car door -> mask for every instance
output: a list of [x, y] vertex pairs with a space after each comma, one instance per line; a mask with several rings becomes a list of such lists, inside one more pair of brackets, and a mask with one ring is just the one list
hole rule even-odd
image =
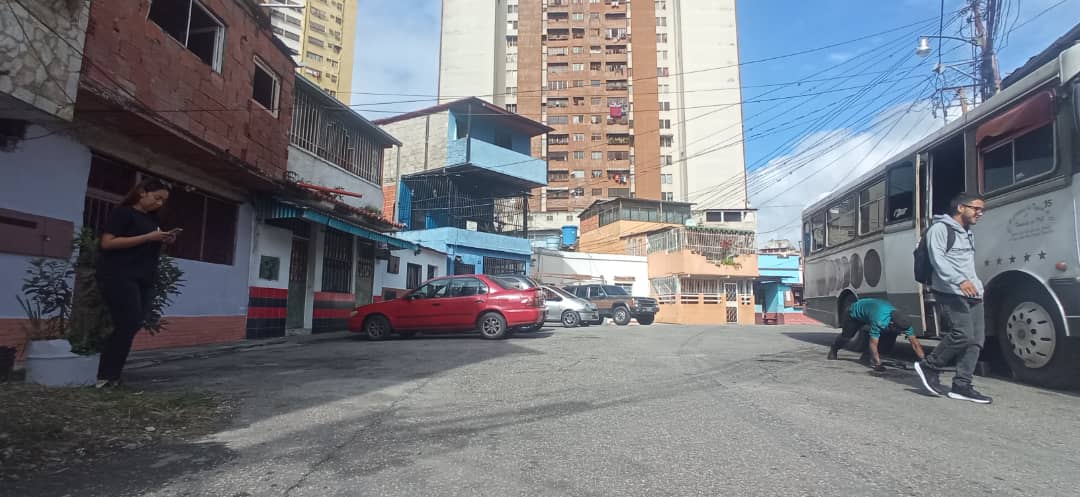
[[476, 278], [468, 277], [453, 278], [449, 290], [448, 298], [445, 299], [446, 304], [442, 310], [450, 328], [465, 330], [474, 328], [481, 311], [486, 308], [488, 293], [488, 287], [484, 282]]
[[446, 306], [448, 294], [447, 293], [451, 280], [446, 278], [427, 283], [405, 297], [408, 301], [399, 317], [400, 327], [404, 329], [443, 329], [447, 327], [446, 319], [442, 319], [442, 311]]

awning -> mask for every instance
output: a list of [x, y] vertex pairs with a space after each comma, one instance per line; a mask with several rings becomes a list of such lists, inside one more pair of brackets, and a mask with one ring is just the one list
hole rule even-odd
[[420, 250], [418, 244], [380, 233], [308, 207], [279, 200], [272, 200], [260, 206], [260, 218], [265, 219], [302, 219], [330, 227], [337, 230], [380, 243], [384, 243], [393, 248], [398, 249]]

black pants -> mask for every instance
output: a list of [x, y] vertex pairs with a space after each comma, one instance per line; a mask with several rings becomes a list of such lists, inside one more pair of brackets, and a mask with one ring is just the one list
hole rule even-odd
[[107, 276], [99, 281], [105, 303], [109, 309], [113, 325], [113, 332], [106, 340], [99, 364], [98, 379], [105, 380], [119, 380], [137, 332], [141, 329], [148, 314], [152, 303], [154, 284], [152, 278], [142, 278]]
[[856, 336], [861, 331], [868, 326], [858, 320], [849, 318], [843, 327], [840, 335], [835, 340], [832, 347], [835, 350], [844, 348], [850, 340]]

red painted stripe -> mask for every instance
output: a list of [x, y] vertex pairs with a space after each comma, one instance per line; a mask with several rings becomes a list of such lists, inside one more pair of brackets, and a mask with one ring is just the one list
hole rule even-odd
[[261, 287], [250, 287], [249, 292], [249, 297], [264, 298], [287, 298], [288, 294], [288, 290], [284, 289]]
[[286, 308], [282, 307], [249, 307], [247, 316], [250, 318], [286, 318]]
[[354, 294], [344, 293], [319, 292], [315, 292], [314, 297], [315, 301], [332, 301], [337, 302], [354, 301], [355, 298]]
[[348, 319], [353, 309], [320, 309], [318, 308], [313, 310], [313, 318], [318, 319]]

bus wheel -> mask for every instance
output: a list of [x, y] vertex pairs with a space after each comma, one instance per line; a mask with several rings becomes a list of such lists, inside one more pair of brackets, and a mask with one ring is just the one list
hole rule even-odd
[[1044, 290], [1027, 287], [1009, 294], [999, 309], [996, 321], [996, 332], [1002, 355], [1016, 378], [1022, 381], [1053, 388], [1075, 387], [1080, 381], [1080, 361], [1076, 360], [1078, 356], [1077, 340], [1066, 337], [1062, 316]]

